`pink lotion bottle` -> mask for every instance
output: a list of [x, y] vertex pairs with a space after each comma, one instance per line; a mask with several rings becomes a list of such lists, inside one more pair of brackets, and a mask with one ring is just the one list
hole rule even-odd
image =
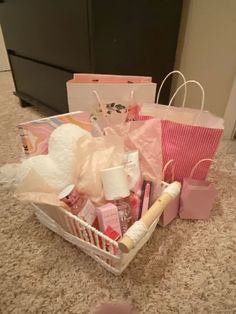
[[128, 185], [128, 180], [127, 175], [125, 171], [124, 166], [116, 166], [118, 167], [109, 168], [101, 170], [101, 175], [104, 191], [105, 199], [108, 201], [113, 203], [117, 207], [119, 216], [122, 234], [123, 234], [127, 231], [131, 224], [132, 217], [131, 216], [131, 209], [129, 203], [129, 198], [130, 193]]

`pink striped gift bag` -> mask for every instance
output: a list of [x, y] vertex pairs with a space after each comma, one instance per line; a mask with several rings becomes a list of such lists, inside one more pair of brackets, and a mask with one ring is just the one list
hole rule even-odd
[[195, 179], [195, 174], [201, 163], [201, 168], [204, 162], [209, 164], [213, 161], [210, 159], [202, 159], [194, 166], [188, 178], [184, 178], [182, 188], [180, 200], [180, 205], [179, 214], [181, 219], [209, 219], [216, 195], [216, 190], [212, 182], [204, 180]]
[[[193, 83], [200, 87], [202, 94], [201, 110], [199, 110], [180, 108], [180, 114], [184, 113], [185, 123], [171, 121], [166, 119], [161, 121], [162, 129], [162, 145], [163, 163], [165, 164], [168, 160], [173, 159], [175, 160], [175, 180], [182, 182], [183, 178], [188, 177], [193, 167], [199, 160], [206, 159], [213, 159], [219, 144], [223, 131], [223, 119], [219, 118], [204, 110], [205, 96], [204, 89], [199, 82], [191, 80], [182, 84], [177, 90], [170, 101], [170, 105], [174, 98], [181, 88], [187, 84]], [[206, 177], [211, 163], [207, 163], [195, 171], [195, 178], [203, 181]], [[167, 169], [166, 176], [170, 175]]]
[[[163, 164], [165, 164], [172, 159], [175, 161], [175, 180], [182, 182], [183, 178], [188, 177], [193, 167], [198, 161], [206, 158], [213, 159], [219, 144], [223, 131], [223, 119], [217, 117], [207, 111], [204, 111], [205, 97], [204, 89], [198, 81], [190, 80], [183, 83], [175, 92], [170, 101], [168, 106], [165, 106], [165, 112], [161, 116], [153, 112], [149, 116], [145, 107], [140, 111], [141, 119], [147, 119], [151, 117], [160, 118], [161, 120], [162, 134], [162, 144]], [[173, 100], [178, 92], [188, 84], [194, 84], [198, 86], [202, 94], [201, 108], [200, 110], [185, 108], [183, 103], [182, 107], [171, 107]], [[196, 179], [205, 179], [209, 170], [210, 162], [197, 169], [195, 173]], [[170, 168], [166, 172], [166, 177], [170, 177], [171, 173]]]

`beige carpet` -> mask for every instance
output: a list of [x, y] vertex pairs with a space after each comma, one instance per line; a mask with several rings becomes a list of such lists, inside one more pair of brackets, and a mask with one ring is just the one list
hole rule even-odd
[[[82, 253], [76, 248], [38, 223], [33, 214], [30, 206], [24, 206], [14, 199], [11, 193], [1, 192], [0, 225], [0, 313], [4, 314], [13, 313], [92, 313], [102, 302], [126, 302], [133, 305], [139, 313], [198, 313], [227, 314], [236, 313], [236, 175], [236, 142], [227, 142], [222, 144], [218, 157], [220, 173], [211, 172], [219, 190], [219, 197], [209, 222], [196, 221], [198, 222], [176, 220], [167, 228], [158, 227], [149, 243], [142, 249], [130, 266], [120, 277], [115, 277], [96, 264], [91, 258]], [[45, 115], [34, 108], [21, 108], [16, 97], [12, 95], [13, 87], [10, 73], [0, 73], [0, 141], [1, 149], [0, 160], [1, 164], [18, 161], [20, 156], [16, 125], [21, 122], [33, 119]]]

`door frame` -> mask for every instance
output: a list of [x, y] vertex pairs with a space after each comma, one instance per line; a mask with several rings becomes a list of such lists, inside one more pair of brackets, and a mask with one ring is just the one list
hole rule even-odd
[[225, 112], [224, 119], [224, 138], [227, 139], [231, 139], [235, 138], [236, 134], [236, 74], [235, 76], [230, 93], [228, 101]]

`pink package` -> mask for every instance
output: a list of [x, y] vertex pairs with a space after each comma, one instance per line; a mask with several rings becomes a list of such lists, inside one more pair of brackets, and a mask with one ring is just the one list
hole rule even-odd
[[112, 203], [108, 203], [104, 205], [97, 208], [97, 214], [99, 226], [100, 231], [103, 232], [110, 226], [111, 228], [121, 235], [122, 234], [121, 229], [118, 211], [117, 207], [113, 204]]
[[[174, 200], [173, 200], [169, 203], [160, 217], [159, 221], [159, 225], [164, 226], [168, 225], [168, 224], [178, 216], [179, 207], [180, 199], [180, 194], [177, 196], [176, 196]], [[162, 171], [163, 180], [165, 177], [165, 173], [169, 165], [172, 164], [172, 177], [170, 181], [171, 182], [175, 181], [174, 180], [174, 172], [175, 166], [174, 168], [173, 160], [171, 160], [167, 162], [163, 169], [163, 173]], [[167, 185], [164, 181], [162, 185], [164, 192], [164, 190], [168, 184]]]
[[197, 167], [201, 162], [206, 161], [212, 162], [212, 159], [201, 159], [195, 166], [192, 170], [189, 178], [184, 178], [183, 183], [182, 190], [180, 200], [180, 208], [179, 212], [180, 218], [185, 219], [209, 219], [211, 210], [213, 206], [216, 195], [216, 190], [212, 182], [205, 180], [193, 179], [194, 172]]

